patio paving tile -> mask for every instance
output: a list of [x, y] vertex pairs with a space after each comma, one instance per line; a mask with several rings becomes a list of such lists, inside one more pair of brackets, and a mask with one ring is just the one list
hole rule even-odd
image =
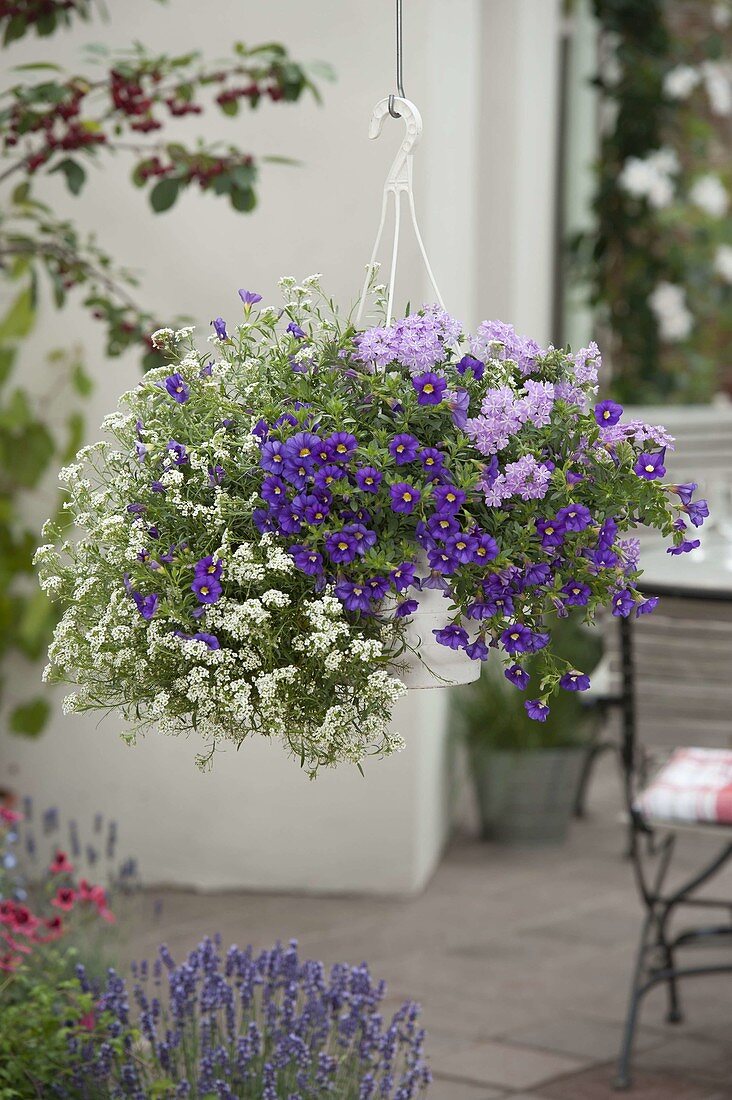
[[641, 1071], [634, 1073], [632, 1088], [624, 1092], [616, 1092], [612, 1087], [612, 1068], [604, 1064], [577, 1075], [565, 1078], [542, 1087], [538, 1092], [542, 1100], [619, 1100], [622, 1096], [632, 1100], [730, 1100], [732, 1090], [697, 1082], [674, 1074], [654, 1074]]
[[732, 1091], [732, 1022], [730, 1022], [726, 1045], [719, 1042], [710, 1042], [680, 1034], [675, 1038], [638, 1055], [635, 1065], [649, 1070], [664, 1069], [680, 1069], [688, 1073], [729, 1085]]
[[[436, 1080], [428, 1091], [429, 1100], [502, 1100], [507, 1094], [502, 1091], [498, 1091], [481, 1086], [476, 1086], [450, 1081], [442, 1081]], [[515, 1100], [512, 1095], [511, 1100]]]
[[487, 1041], [467, 1046], [451, 1055], [433, 1057], [431, 1062], [433, 1071], [438, 1078], [449, 1078], [482, 1084], [490, 1084], [515, 1089], [526, 1089], [581, 1068], [582, 1064], [579, 1060], [563, 1055], [520, 1047], [494, 1041]]
[[[512, 1043], [556, 1052], [597, 1062], [614, 1059], [619, 1051], [622, 1034], [622, 1025], [586, 1017], [562, 1015], [524, 1029], [515, 1029], [507, 1036]], [[663, 1036], [648, 1029], [639, 1029], [636, 1038], [636, 1050], [640, 1052], [650, 1047], [661, 1045], [664, 1041]]]

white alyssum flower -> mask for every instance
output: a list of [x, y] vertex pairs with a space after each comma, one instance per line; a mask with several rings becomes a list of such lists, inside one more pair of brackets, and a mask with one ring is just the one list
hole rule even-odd
[[715, 27], [720, 30], [726, 30], [732, 23], [732, 6], [728, 0], [720, 0], [720, 2], [714, 3], [712, 7], [712, 20]]
[[729, 198], [726, 188], [719, 177], [711, 173], [698, 178], [691, 187], [689, 194], [689, 198], [691, 202], [711, 217], [721, 218], [726, 214], [729, 204]]
[[732, 246], [726, 245], [719, 245], [715, 256], [714, 265], [715, 272], [725, 281], [732, 284]]
[[685, 292], [682, 287], [664, 281], [659, 283], [649, 298], [649, 304], [657, 320], [661, 337], [665, 340], [671, 342], [677, 342], [686, 339], [690, 334], [693, 327], [694, 319], [687, 305]]
[[712, 112], [717, 116], [726, 117], [732, 114], [732, 66], [729, 62], [707, 61], [701, 65], [705, 88]]
[[699, 70], [689, 65], [680, 64], [666, 74], [664, 78], [663, 87], [664, 92], [668, 98], [676, 100], [686, 100], [702, 80], [702, 75]]
[[619, 185], [629, 194], [637, 198], [646, 199], [653, 208], [661, 209], [670, 205], [674, 201], [676, 187], [675, 179], [681, 168], [676, 154], [671, 148], [664, 148], [651, 153], [644, 158], [631, 157], [626, 160], [618, 178]]

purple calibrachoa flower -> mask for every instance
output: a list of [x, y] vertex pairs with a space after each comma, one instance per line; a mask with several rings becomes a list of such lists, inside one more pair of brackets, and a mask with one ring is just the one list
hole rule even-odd
[[281, 478], [275, 475], [271, 475], [264, 479], [260, 491], [260, 496], [270, 504], [275, 505], [280, 505], [288, 499], [286, 484]]
[[427, 532], [432, 539], [445, 539], [451, 535], [457, 533], [460, 529], [460, 525], [452, 514], [444, 513], [438, 513], [429, 517], [427, 524]]
[[636, 605], [636, 619], [642, 615], [653, 613], [659, 602], [659, 597], [650, 597]]
[[388, 444], [388, 449], [398, 466], [412, 462], [416, 457], [420, 447], [419, 441], [412, 435], [408, 433], [402, 433], [393, 437]]
[[263, 444], [260, 454], [260, 466], [264, 469], [274, 473], [280, 473], [284, 467], [285, 462], [288, 456], [284, 443], [278, 440], [269, 440]]
[[306, 339], [306, 332], [296, 322], [292, 321], [287, 325], [286, 331], [292, 335], [295, 339], [300, 340]]
[[545, 722], [550, 712], [550, 708], [545, 704], [539, 700], [527, 700], [524, 704], [525, 709], [529, 717], [533, 720], [541, 722]]
[[678, 495], [681, 500], [682, 504], [686, 505], [690, 504], [694, 493], [698, 489], [698, 484], [694, 482], [686, 483], [668, 486], [668, 490]]
[[372, 598], [370, 592], [366, 587], [355, 582], [342, 580], [336, 583], [334, 591], [339, 600], [343, 603], [347, 610], [354, 612], [359, 611], [364, 612], [369, 610]]
[[678, 556], [682, 554], [690, 552], [702, 545], [699, 539], [693, 540], [685, 540], [677, 545], [667, 548], [667, 553], [671, 555]]
[[589, 586], [572, 578], [563, 586], [561, 590], [565, 597], [564, 603], [568, 606], [586, 606], [589, 600], [591, 594], [591, 590]]
[[612, 615], [618, 617], [628, 617], [635, 606], [635, 602], [632, 593], [629, 589], [625, 589], [615, 593], [612, 599]]
[[410, 562], [403, 562], [390, 572], [390, 578], [398, 592], [406, 591], [410, 587], [415, 585], [416, 577], [416, 567], [414, 563]]
[[424, 469], [428, 473], [436, 473], [442, 470], [444, 466], [444, 457], [442, 453], [439, 449], [432, 447], [426, 447], [419, 450], [417, 457]]
[[207, 555], [195, 563], [194, 568], [195, 577], [207, 577], [219, 580], [223, 572], [224, 565], [223, 560], [219, 558], [215, 558], [211, 555]]
[[691, 501], [687, 504], [683, 506], [682, 510], [688, 515], [691, 522], [695, 527], [701, 527], [709, 514], [708, 502], [703, 498], [695, 502]]
[[405, 482], [399, 482], [390, 486], [391, 507], [394, 512], [405, 514], [411, 514], [421, 498], [421, 492], [410, 484]]
[[205, 574], [196, 574], [190, 587], [200, 603], [205, 605], [216, 603], [222, 595], [222, 587], [218, 579], [214, 576], [209, 576]]
[[469, 369], [477, 381], [482, 380], [485, 369], [485, 363], [481, 360], [471, 355], [466, 354], [455, 364], [455, 368], [459, 374], [464, 375]]
[[534, 636], [532, 631], [524, 625], [517, 623], [505, 629], [502, 633], [500, 639], [501, 643], [506, 651], [510, 654], [523, 653], [532, 651], [533, 639]]
[[408, 617], [418, 610], [419, 604], [416, 599], [407, 599], [399, 603], [396, 608], [394, 613], [396, 618], [400, 619]]
[[530, 681], [530, 676], [520, 665], [514, 664], [504, 670], [504, 676], [512, 683], [521, 690], [525, 690]]
[[442, 645], [455, 650], [463, 649], [468, 644], [469, 638], [467, 631], [462, 627], [451, 624], [441, 629], [433, 629], [432, 633], [437, 641]]
[[373, 530], [369, 529], [361, 522], [349, 523], [342, 529], [342, 533], [346, 534], [354, 540], [356, 547], [358, 553], [362, 555], [368, 550], [374, 546], [377, 540], [377, 535]]
[[492, 536], [482, 533], [477, 536], [475, 547], [472, 556], [472, 560], [477, 564], [482, 564], [487, 563], [495, 559], [499, 553], [499, 545]]
[[377, 493], [382, 480], [382, 473], [370, 465], [358, 469], [355, 474], [355, 480], [358, 487], [361, 491], [371, 493]]
[[613, 426], [618, 423], [623, 413], [623, 406], [611, 400], [605, 400], [596, 405], [594, 411], [595, 420], [599, 426]]
[[213, 487], [221, 485], [225, 477], [225, 471], [223, 467], [217, 464], [217, 465], [208, 468], [208, 476], [209, 484]]
[[317, 461], [318, 450], [321, 445], [320, 437], [310, 431], [300, 431], [294, 435], [286, 442], [285, 449], [288, 455], [295, 461], [304, 465], [310, 470]]
[[315, 576], [320, 575], [323, 571], [323, 556], [317, 551], [313, 550], [301, 545], [294, 545], [290, 547], [289, 552], [297, 568], [309, 575]]
[[324, 441], [326, 447], [328, 451], [331, 461], [336, 462], [346, 461], [356, 449], [358, 445], [357, 439], [350, 433], [343, 431], [334, 433]]
[[221, 340], [227, 340], [228, 336], [225, 319], [218, 317], [211, 322], [211, 324], [215, 331], [216, 336]]
[[549, 584], [552, 578], [552, 571], [549, 563], [539, 563], [528, 565], [524, 571], [523, 579], [526, 586], [539, 586]]
[[171, 439], [167, 444], [166, 449], [171, 455], [175, 464], [180, 466], [188, 463], [188, 455], [185, 445], [180, 443], [173, 439]]
[[570, 504], [558, 510], [556, 518], [565, 531], [578, 532], [584, 531], [592, 522], [592, 517], [590, 511], [586, 506], [579, 504]]
[[478, 543], [476, 538], [463, 532], [459, 532], [452, 535], [446, 540], [445, 547], [446, 551], [459, 563], [464, 565], [474, 560], [475, 553], [478, 547]]
[[462, 431], [467, 428], [470, 397], [469, 392], [463, 389], [458, 389], [447, 397], [447, 405], [451, 412], [453, 423], [455, 427]]
[[140, 614], [144, 620], [149, 621], [153, 618], [158, 608], [160, 599], [157, 594], [153, 594], [146, 596], [142, 596], [139, 592], [133, 591], [131, 593], [132, 598], [135, 603]]
[[652, 454], [645, 452], [641, 453], [636, 462], [634, 467], [634, 471], [638, 476], [647, 480], [656, 480], [664, 477], [666, 473], [666, 469], [664, 465], [665, 457], [665, 448], [660, 451]]
[[577, 670], [570, 670], [561, 677], [559, 682], [561, 688], [567, 691], [576, 692], [584, 691], [590, 689], [590, 680], [589, 676]]
[[164, 380], [164, 386], [170, 396], [178, 403], [182, 404], [187, 402], [190, 397], [190, 388], [183, 377], [179, 372], [175, 372]]
[[462, 490], [457, 488], [453, 485], [448, 484], [446, 485], [439, 485], [434, 489], [433, 498], [436, 509], [439, 513], [455, 514], [459, 511], [466, 499], [466, 493]]
[[426, 372], [413, 378], [412, 383], [418, 397], [418, 404], [423, 405], [436, 405], [441, 403], [448, 384], [444, 378], [432, 372]]
[[542, 547], [546, 549], [560, 547], [564, 541], [564, 527], [561, 521], [555, 520], [537, 519], [535, 522], [536, 529], [541, 541]]
[[334, 483], [345, 478], [347, 474], [343, 468], [334, 464], [328, 464], [321, 467], [315, 472], [314, 479], [314, 484], [316, 489], [326, 489]]
[[198, 632], [194, 634], [189, 634], [179, 630], [175, 630], [173, 635], [183, 640], [188, 640], [199, 641], [206, 645], [209, 650], [216, 650], [220, 649], [220, 642], [216, 636], [205, 632]]
[[245, 289], [239, 289], [238, 294], [243, 304], [248, 311], [252, 306], [257, 304], [262, 301], [262, 295]]
[[471, 643], [465, 647], [465, 654], [472, 660], [486, 661], [489, 656], [489, 650], [487, 645], [481, 638], [477, 638]]
[[325, 544], [326, 550], [332, 561], [336, 564], [347, 564], [351, 562], [356, 558], [358, 551], [358, 544], [353, 535], [345, 530], [326, 535]]
[[454, 573], [458, 564], [457, 560], [447, 549], [434, 546], [428, 550], [428, 561], [431, 569], [436, 572], [443, 575], [450, 575]]

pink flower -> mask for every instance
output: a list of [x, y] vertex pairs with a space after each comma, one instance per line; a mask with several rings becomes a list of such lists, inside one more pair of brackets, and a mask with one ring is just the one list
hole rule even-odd
[[53, 875], [73, 872], [73, 866], [70, 861], [67, 854], [58, 848], [49, 868], [49, 872]]
[[69, 887], [60, 887], [50, 904], [63, 911], [68, 912], [73, 908], [77, 895], [75, 891]]
[[0, 804], [0, 822], [5, 824], [12, 825], [22, 820], [23, 816], [21, 813], [12, 810], [6, 806]]

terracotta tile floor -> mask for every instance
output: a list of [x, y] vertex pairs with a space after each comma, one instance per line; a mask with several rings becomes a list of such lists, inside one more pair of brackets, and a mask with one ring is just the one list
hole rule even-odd
[[[204, 934], [219, 930], [226, 942], [270, 944], [277, 939], [297, 938], [303, 953], [327, 961], [369, 962], [374, 974], [387, 980], [390, 1006], [409, 996], [422, 1002], [435, 1081], [429, 1100], [604, 1100], [616, 1096], [610, 1084], [624, 1016], [630, 969], [641, 917], [629, 865], [623, 858], [623, 829], [619, 822], [620, 794], [611, 760], [606, 760], [593, 783], [587, 820], [575, 823], [564, 849], [510, 850], [473, 841], [467, 829], [453, 842], [427, 890], [417, 899], [388, 899], [237, 894], [203, 895], [182, 891], [162, 892], [160, 916], [135, 923], [127, 948], [131, 957], [150, 956], [162, 938], [180, 956]], [[732, 1100], [732, 978], [722, 977], [688, 982], [681, 992], [686, 1021], [673, 1027], [664, 1021], [664, 991], [651, 992], [644, 1007], [638, 1040], [632, 1100]], [[679, 869], [694, 869], [710, 841], [688, 837], [680, 847]], [[732, 897], [732, 875], [717, 880], [715, 894]]]

